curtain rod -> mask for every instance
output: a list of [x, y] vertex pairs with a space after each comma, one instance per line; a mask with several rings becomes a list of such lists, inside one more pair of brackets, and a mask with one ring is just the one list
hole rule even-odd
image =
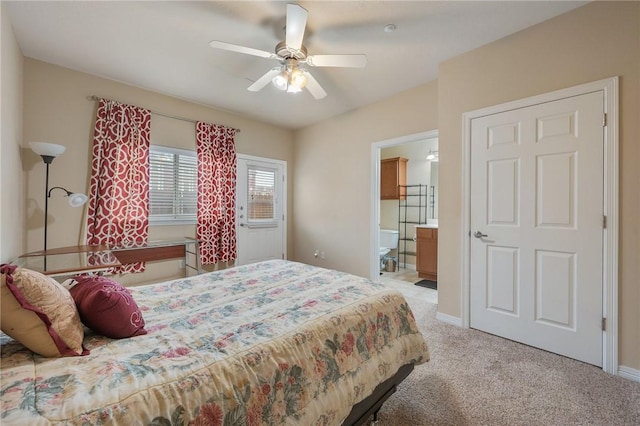
[[[177, 120], [184, 121], [196, 124], [199, 121], [191, 119], [178, 116], [171, 115], [158, 112], [150, 110], [150, 113], [156, 115]], [[89, 100], [96, 101], [103, 99], [95, 95], [91, 95], [87, 97]], [[235, 132], [240, 134], [241, 130], [239, 129], [233, 129], [237, 131]]]

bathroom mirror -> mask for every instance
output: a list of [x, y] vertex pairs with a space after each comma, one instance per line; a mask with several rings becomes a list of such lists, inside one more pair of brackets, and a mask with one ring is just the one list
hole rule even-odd
[[428, 219], [438, 220], [438, 183], [439, 161], [430, 161], [430, 171], [429, 194], [427, 206], [428, 212], [427, 210]]

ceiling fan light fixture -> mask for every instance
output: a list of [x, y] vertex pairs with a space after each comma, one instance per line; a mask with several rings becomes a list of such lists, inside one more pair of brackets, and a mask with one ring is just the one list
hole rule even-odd
[[289, 81], [289, 85], [294, 87], [298, 89], [298, 91], [305, 87], [307, 80], [305, 73], [299, 68], [294, 68], [290, 75]]
[[307, 78], [304, 71], [296, 66], [285, 66], [272, 80], [273, 85], [278, 89], [290, 93], [298, 93], [306, 86]]
[[284, 69], [272, 79], [272, 82], [275, 87], [280, 90], [287, 90], [288, 86], [288, 82], [289, 78], [288, 73], [286, 69]]

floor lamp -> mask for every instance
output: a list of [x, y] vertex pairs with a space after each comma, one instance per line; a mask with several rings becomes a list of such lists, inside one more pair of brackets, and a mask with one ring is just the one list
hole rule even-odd
[[45, 255], [47, 248], [47, 235], [48, 213], [48, 200], [51, 196], [51, 192], [55, 189], [60, 189], [67, 193], [69, 204], [73, 207], [79, 207], [85, 204], [88, 198], [85, 194], [79, 193], [73, 193], [61, 187], [57, 186], [49, 189], [49, 167], [55, 158], [63, 153], [66, 149], [64, 146], [45, 142], [30, 142], [29, 144], [31, 149], [37, 154], [41, 156], [46, 166], [45, 201], [44, 237], [44, 249]]

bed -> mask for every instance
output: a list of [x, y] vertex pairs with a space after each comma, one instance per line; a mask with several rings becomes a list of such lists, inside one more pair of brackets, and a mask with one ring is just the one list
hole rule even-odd
[[410, 308], [400, 293], [383, 285], [352, 275], [285, 260], [258, 263], [156, 284], [128, 288], [145, 316], [147, 334], [125, 339], [110, 339], [86, 330], [83, 343], [90, 355], [47, 359], [37, 355], [5, 335], [1, 336], [1, 424], [198, 425], [248, 425], [271, 424], [320, 425], [360, 424], [373, 414], [415, 366], [429, 360], [428, 348], [416, 325]]

